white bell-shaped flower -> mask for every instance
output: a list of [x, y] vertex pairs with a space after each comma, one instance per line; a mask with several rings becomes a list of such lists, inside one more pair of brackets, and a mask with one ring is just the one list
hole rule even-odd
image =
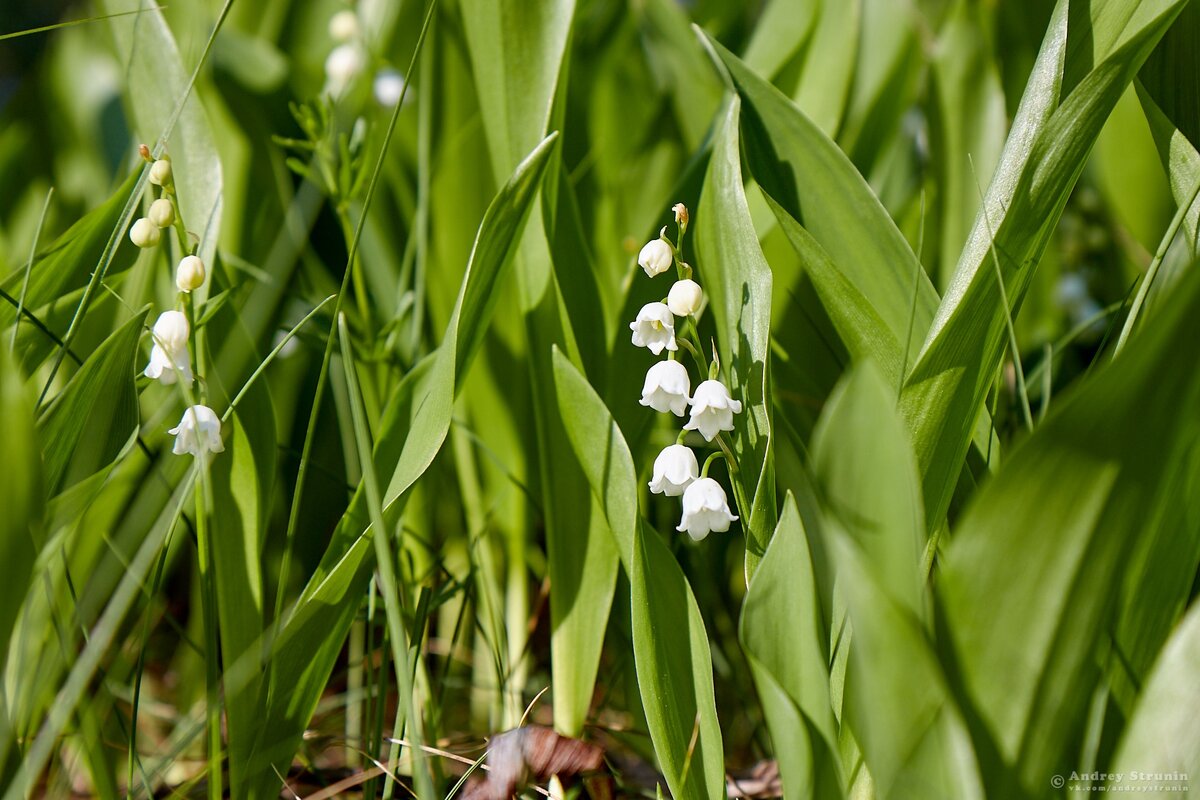
[[676, 530], [687, 533], [695, 542], [704, 539], [711, 532], [726, 532], [731, 522], [738, 519], [730, 510], [725, 492], [718, 482], [711, 478], [701, 477], [690, 483], [684, 492], [682, 500], [682, 519]]
[[346, 43], [338, 46], [331, 51], [325, 62], [325, 69], [327, 81], [326, 86], [327, 91], [333, 95], [340, 95], [365, 66], [365, 57], [359, 46], [353, 43]]
[[643, 306], [634, 322], [630, 323], [633, 345], [641, 347], [647, 347], [653, 354], [658, 355], [665, 349], [673, 351], [678, 349], [674, 334], [674, 319], [669, 308], [662, 302], [653, 302]]
[[678, 361], [666, 360], [654, 364], [647, 372], [641, 398], [640, 404], [663, 413], [670, 412], [682, 418], [689, 401], [690, 381], [686, 368]]
[[162, 313], [153, 326], [153, 344], [149, 362], [144, 371], [145, 376], [159, 381], [165, 385], [174, 384], [178, 379], [189, 385], [193, 379], [188, 348], [189, 326], [186, 316], [180, 311], [171, 310]]
[[692, 450], [681, 444], [674, 444], [663, 449], [654, 461], [653, 477], [648, 485], [652, 493], [678, 497], [699, 476], [699, 465]]
[[199, 458], [207, 453], [223, 453], [224, 447], [221, 435], [221, 421], [212, 409], [204, 405], [193, 405], [186, 409], [179, 424], [167, 432], [177, 437], [172, 450], [176, 454], [188, 453]]
[[159, 186], [166, 187], [173, 185], [173, 169], [169, 158], [164, 155], [152, 164], [149, 171], [149, 183]]
[[684, 317], [694, 314], [699, 310], [703, 300], [703, 292], [699, 284], [690, 279], [684, 279], [674, 283], [668, 294], [667, 304], [673, 314]]
[[683, 426], [687, 430], [698, 430], [707, 441], [712, 441], [719, 432], [733, 430], [733, 414], [742, 412], [742, 403], [732, 398], [724, 384], [717, 380], [710, 380], [703, 381], [696, 389], [691, 401], [690, 420]]
[[373, 82], [373, 93], [377, 103], [388, 108], [394, 107], [401, 99], [404, 93], [405, 83], [404, 76], [397, 70], [386, 68], [379, 71], [376, 75]]
[[661, 237], [665, 235], [665, 226], [660, 233], [660, 237], [645, 244], [639, 253], [638, 262], [649, 277], [653, 277], [666, 271], [672, 266], [674, 258], [674, 251], [671, 245]]

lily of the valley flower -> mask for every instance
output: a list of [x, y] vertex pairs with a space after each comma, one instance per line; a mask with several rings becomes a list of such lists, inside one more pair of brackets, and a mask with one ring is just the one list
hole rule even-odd
[[674, 283], [668, 294], [667, 304], [673, 314], [684, 317], [694, 314], [699, 310], [703, 300], [703, 292], [699, 284], [690, 279], [683, 279]]
[[173, 185], [173, 169], [169, 158], [164, 156], [153, 162], [149, 171], [149, 182], [157, 186], [167, 187]]
[[206, 271], [202, 260], [194, 255], [188, 255], [181, 260], [176, 271], [176, 281], [177, 287], [181, 292], [188, 293], [201, 287], [205, 281]]
[[653, 302], [643, 306], [634, 322], [630, 323], [632, 334], [632, 343], [636, 346], [645, 347], [658, 356], [664, 348], [671, 351], [677, 350], [674, 332], [674, 319], [669, 308], [663, 302]]
[[331, 51], [325, 62], [325, 69], [327, 80], [327, 90], [334, 95], [340, 94], [363, 69], [365, 58], [358, 45], [351, 43], [346, 43], [338, 46]]
[[149, 218], [138, 218], [129, 229], [129, 237], [133, 244], [140, 248], [147, 248], [156, 246], [161, 241], [161, 233], [158, 227]]
[[193, 405], [186, 409], [179, 424], [167, 432], [177, 437], [172, 450], [176, 454], [188, 453], [199, 458], [207, 453], [222, 453], [224, 448], [221, 436], [221, 421], [212, 409], [204, 405]]
[[730, 510], [725, 492], [718, 482], [711, 478], [701, 477], [690, 483], [684, 492], [682, 500], [682, 519], [676, 530], [682, 532], [686, 531], [693, 540], [699, 541], [705, 538], [711, 532], [726, 532], [731, 522], [738, 519]]
[[673, 265], [674, 253], [672, 246], [664, 239], [666, 228], [664, 227], [660, 232], [660, 237], [645, 244], [639, 253], [638, 262], [649, 277], [653, 277], [666, 271]]
[[732, 414], [741, 412], [742, 408], [741, 402], [730, 397], [728, 390], [720, 381], [711, 379], [703, 382], [696, 389], [691, 401], [692, 405], [689, 422], [683, 427], [687, 430], [698, 430], [707, 441], [712, 441], [719, 432], [733, 430]]
[[173, 310], [162, 313], [153, 326], [153, 344], [149, 362], [144, 371], [145, 376], [159, 381], [165, 385], [174, 384], [177, 379], [190, 386], [193, 378], [191, 370], [188, 348], [189, 325], [186, 317], [182, 312]]
[[663, 413], [670, 412], [678, 416], [683, 416], [689, 401], [690, 381], [686, 368], [679, 362], [671, 360], [656, 362], [647, 372], [641, 398], [640, 404]]
[[681, 444], [674, 444], [663, 449], [654, 462], [653, 479], [648, 483], [651, 493], [680, 496], [690, 484], [696, 480], [699, 474], [698, 462], [692, 450]]
[[335, 42], [344, 43], [353, 40], [360, 34], [360, 26], [358, 16], [351, 9], [344, 9], [334, 14], [329, 20], [328, 27], [330, 36]]
[[174, 207], [170, 199], [164, 197], [156, 200], [152, 203], [148, 211], [147, 218], [159, 228], [166, 228], [174, 224], [175, 218], [175, 214]]

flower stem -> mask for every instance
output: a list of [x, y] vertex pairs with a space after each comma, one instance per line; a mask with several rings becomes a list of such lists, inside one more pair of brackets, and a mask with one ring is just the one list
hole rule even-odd
[[206, 676], [206, 709], [209, 765], [208, 794], [210, 800], [219, 800], [223, 797], [222, 778], [222, 755], [219, 646], [218, 639], [215, 596], [210, 557], [211, 553], [209, 538], [207, 534], [207, 458], [202, 456], [197, 459], [198, 480], [194, 483], [198, 566], [200, 581], [205, 648]]
[[701, 471], [701, 477], [707, 477], [710, 468], [713, 462], [718, 458], [727, 458], [725, 453], [721, 451], [715, 451], [706, 458]]

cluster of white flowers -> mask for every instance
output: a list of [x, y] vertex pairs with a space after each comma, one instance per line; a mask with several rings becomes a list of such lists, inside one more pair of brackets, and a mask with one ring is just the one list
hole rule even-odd
[[[698, 385], [693, 394], [687, 368], [674, 358], [680, 346], [676, 336], [675, 316], [687, 318], [699, 313], [705, 298], [701, 286], [691, 278], [691, 268], [678, 259], [678, 248], [667, 238], [665, 226], [657, 238], [647, 243], [639, 253], [638, 264], [652, 279], [678, 263], [680, 276], [664, 301], [645, 304], [630, 324], [632, 343], [657, 355], [667, 350], [668, 359], [654, 364], [646, 374], [640, 404], [660, 412], [682, 417], [690, 404], [691, 410], [683, 431], [696, 430], [710, 443], [723, 431], [733, 431], [733, 415], [742, 411], [742, 403], [731, 397], [727, 388], [717, 377], [716, 362], [710, 368], [709, 377]], [[682, 443], [682, 432], [680, 441], [663, 449], [655, 460], [650, 488], [651, 492], [668, 496], [682, 496], [682, 517], [677, 529], [698, 542], [714, 531], [723, 533], [737, 517], [731, 513], [725, 492], [717, 481], [707, 476], [707, 461], [703, 473], [693, 451]], [[688, 225], [688, 211], [681, 202], [673, 207], [679, 230], [680, 246]]]
[[[170, 386], [178, 382], [189, 388], [194, 380], [189, 342], [191, 331], [189, 320], [191, 305], [184, 302], [186, 312], [174, 309], [161, 312], [151, 331], [152, 344], [149, 361], [143, 372], [144, 376]], [[173, 169], [169, 157], [151, 158], [149, 148], [143, 144], [138, 150], [150, 165], [149, 182], [161, 188], [163, 194], [152, 202], [146, 216], [134, 222], [129, 233], [131, 241], [141, 249], [157, 246], [161, 239], [161, 230], [177, 223]], [[186, 409], [178, 425], [168, 432], [176, 437], [173, 452], [177, 454], [189, 453], [196, 456], [223, 451], [220, 419], [210, 407], [195, 403]], [[203, 286], [207, 276], [204, 263], [197, 255], [189, 254], [182, 258], [175, 271], [176, 288], [181, 295], [187, 295]]]

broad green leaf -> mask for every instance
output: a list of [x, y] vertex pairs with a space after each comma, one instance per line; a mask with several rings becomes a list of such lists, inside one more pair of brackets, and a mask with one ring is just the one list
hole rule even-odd
[[863, 0], [818, 0], [819, 14], [809, 42], [802, 52], [798, 82], [791, 95], [796, 103], [815, 124], [830, 138], [838, 133], [849, 102], [853, 83], [863, 21]]
[[599, 501], [620, 557], [631, 573], [638, 513], [638, 499], [635, 468], [625, 438], [602, 400], [580, 372], [556, 347], [553, 352], [554, 375], [560, 410], [570, 442], [586, 475], [594, 497]]
[[740, 636], [752, 669], [780, 767], [785, 798], [837, 796], [842, 782], [837, 754], [837, 729], [830, 698], [826, 614], [821, 607], [807, 535], [794, 498], [788, 493], [779, 522], [747, 593], [740, 620]]
[[742, 57], [749, 68], [773, 80], [777, 74], [794, 55], [809, 42], [821, 9], [820, 0], [808, 0], [798, 3], [793, 0], [771, 0], [765, 6]]
[[[1196, 493], [1200, 474], [1185, 461], [1200, 435], [1200, 378], [1180, 358], [1200, 333], [1200, 275], [1192, 272], [1181, 284], [1158, 318], [1113, 361], [1098, 370], [1071, 395], [1060, 399], [1040, 427], [1014, 450], [996, 477], [982, 488], [957, 528], [943, 559], [938, 592], [946, 637], [968, 698], [993, 740], [997, 755], [1029, 791], [1042, 792], [1049, 778], [1074, 759], [1078, 731], [1098, 680], [1098, 650], [1108, 643], [1122, 577], [1136, 575], [1128, 561], [1165, 506]], [[1196, 543], [1200, 520], [1189, 518], [1179, 540]], [[1169, 479], [1183, 468], [1190, 477], [1189, 487]], [[1126, 586], [1126, 592], [1151, 591], [1149, 586]]]
[[[799, 109], [711, 38], [709, 44], [730, 73], [742, 103], [741, 123], [742, 143], [749, 170], [765, 194], [810, 234], [844, 278], [844, 282], [856, 288], [903, 349], [910, 326], [909, 346], [915, 355], [938, 305], [937, 295], [904, 238], [858, 171], [840, 149]], [[913, 307], [914, 281], [919, 281], [915, 317]]]
[[[69, 303], [71, 293], [87, 284], [90, 273], [95, 269], [131, 191], [137, 182], [139, 173], [134, 172], [117, 188], [109, 199], [77, 221], [51, 245], [39, 254], [31, 270], [25, 301], [25, 308], [36, 310], [43, 319], [59, 310], [73, 314], [74, 304], [67, 308], [60, 308]], [[11, 273], [3, 282], [3, 288], [13, 297], [19, 297], [24, 279], [24, 269], [18, 269]], [[130, 243], [119, 251], [119, 264], [110, 268], [110, 274], [131, 264], [136, 250]], [[7, 329], [16, 317], [16, 308], [6, 302], [0, 305], [0, 328]], [[22, 326], [30, 325], [28, 320], [22, 319]]]
[[[160, 9], [153, 7], [133, 16], [116, 17], [109, 20], [115, 50], [124, 68], [125, 98], [131, 113], [133, 134], [153, 148], [157, 138], [167, 127], [180, 98], [190, 90], [189, 73], [182, 62], [178, 47]], [[179, 210], [190, 234], [194, 234], [200, 244], [198, 254], [210, 269], [214, 266], [221, 216], [223, 183], [221, 165], [207, 116], [195, 92], [191, 91], [170, 139], [166, 143], [166, 152], [171, 156]], [[110, 13], [128, 9], [115, 0], [103, 0], [100, 6]], [[199, 290], [201, 298], [207, 297], [209, 282]]]
[[[496, 289], [540, 183], [558, 134], [551, 134], [525, 160], [490, 205], [481, 224], [456, 306], [440, 348], [407, 374], [392, 396], [376, 437], [374, 459], [377, 473], [391, 476], [383, 501], [385, 519], [394, 520], [403, 508], [407, 492], [436, 456], [449, 428], [454, 396], [478, 349], [495, 302]], [[374, 567], [370, 528], [364, 492], [359, 488], [323, 558], [272, 647], [266, 695], [259, 704], [264, 711], [252, 762], [257, 769], [251, 779], [249, 796], [265, 796], [276, 790], [277, 779], [271, 767], [286, 769], [329, 678]]]
[[1196, 679], [1196, 671], [1200, 663], [1200, 603], [1194, 605], [1163, 648], [1120, 743], [1110, 772], [1128, 775], [1134, 772], [1148, 773], [1152, 776], [1138, 783], [1126, 781], [1122, 787], [1109, 783], [1109, 792], [1140, 788], [1139, 783], [1148, 789], [1147, 796], [1164, 798], [1180, 796], [1180, 791], [1167, 788], [1183, 786], [1185, 792], [1200, 773], [1200, 724], [1194, 711], [1200, 706], [1200, 683]]
[[859, 547], [879, 586], [918, 620], [923, 616], [923, 594], [920, 566], [925, 540], [919, 481], [907, 433], [895, 412], [895, 396], [871, 362], [863, 362], [853, 368], [832, 393], [814, 433], [812, 447], [812, 466], [826, 519], [836, 523]]
[[[43, 510], [40, 455], [32, 407], [33, 398], [29, 397], [18, 369], [6, 351], [0, 353], [0, 418], [5, 426], [4, 441], [6, 477], [0, 484], [0, 507], [5, 511], [0, 517], [0, 563], [4, 564], [5, 578], [0, 587], [0, 675], [4, 669], [9, 651], [8, 643], [29, 585], [37, 552], [35, 535]], [[0, 710], [0, 766], [7, 748], [7, 712]]]
[[839, 575], [839, 585], [846, 598], [853, 635], [849, 648], [844, 715], [862, 749], [876, 795], [882, 798], [910, 798], [914, 800], [984, 798], [984, 790], [970, 736], [930, 643], [917, 616], [896, 601], [878, 579], [870, 559], [837, 522], [831, 522], [824, 531]]
[[134, 381], [137, 346], [147, 312], [142, 310], [117, 329], [84, 363], [47, 409], [43, 411], [38, 421], [39, 437], [42, 443], [45, 483], [48, 497], [52, 497], [108, 465], [136, 432], [138, 424], [137, 394]]
[[731, 394], [743, 403], [742, 413], [735, 416], [732, 446], [737, 463], [730, 473], [735, 486], [746, 539], [746, 574], [751, 577], [777, 523], [774, 467], [771, 443], [769, 364], [772, 275], [758, 242], [744, 194], [738, 131], [740, 100], [735, 96], [726, 109], [717, 135], [695, 223], [697, 231], [697, 278], [708, 294], [719, 334], [718, 351]]
[[639, 687], [659, 765], [674, 798], [689, 800], [724, 798], [725, 792], [721, 729], [716, 716], [710, 650], [704, 621], [683, 571], [657, 532], [642, 523], [634, 538], [631, 600], [634, 651]]
[[[1084, 4], [1060, 0], [984, 203], [918, 360], [902, 394], [901, 411], [914, 433], [914, 445], [924, 484], [927, 521], [936, 525], [946, 512], [971, 439], [973, 426], [1006, 348], [1005, 319], [1019, 308], [1042, 252], [1106, 118], [1143, 61], [1183, 6], [1183, 2], [1147, 2], [1136, 5], [1108, 4], [1095, 8], [1090, 29], [1079, 17], [1088, 12]], [[1003, 307], [993, 256], [999, 260], [1001, 274], [1012, 309]]]
[[938, 34], [938, 45], [933, 65], [932, 81], [936, 91], [937, 127], [940, 144], [931, 154], [938, 170], [939, 244], [936, 252], [939, 284], [943, 289], [967, 240], [979, 208], [981, 194], [1000, 157], [1007, 123], [1005, 98], [993, 51], [989, 43], [982, 7], [964, 0], [957, 0]]
[[225, 452], [211, 462], [209, 478], [213, 500], [210, 530], [223, 674], [230, 784], [236, 795], [244, 782], [260, 718], [257, 702], [262, 667], [264, 606], [263, 602], [262, 549], [274, 476], [276, 452], [274, 411], [265, 384], [258, 384], [247, 394], [227, 426], [231, 429]]
[[[1136, 85], [1161, 161], [1167, 173], [1172, 195], [1178, 205], [1191, 198], [1200, 177], [1200, 77], [1200, 57], [1194, 44], [1200, 33], [1200, 6], [1190, 2], [1184, 9], [1142, 67]], [[1187, 242], [1181, 257], [1166, 259], [1150, 298], [1150, 308], [1166, 296], [1179, 272], [1200, 254], [1200, 201], [1195, 201], [1185, 217], [1180, 238]]]

